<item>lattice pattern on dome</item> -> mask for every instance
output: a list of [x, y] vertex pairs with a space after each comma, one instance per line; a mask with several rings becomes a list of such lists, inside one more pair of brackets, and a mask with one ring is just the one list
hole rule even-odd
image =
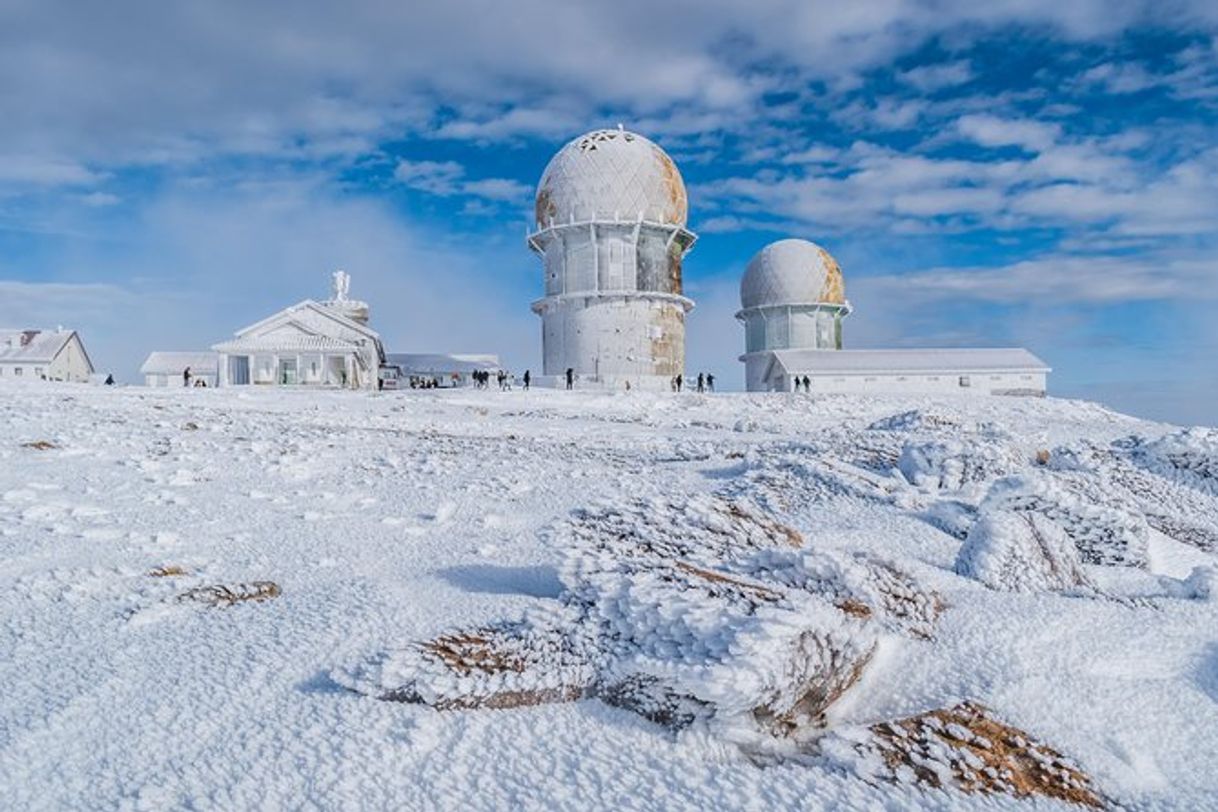
[[741, 303], [744, 308], [783, 304], [846, 304], [843, 274], [836, 260], [823, 248], [806, 240], [788, 239], [770, 244], [757, 254], [749, 264], [741, 283]]
[[627, 142], [633, 141], [635, 137], [633, 133], [623, 131], [607, 130], [599, 130], [588, 134], [579, 139], [578, 146], [580, 150], [585, 152], [597, 149], [597, 144], [613, 140], [619, 137], [623, 138]]
[[671, 158], [659, 147], [644, 137], [621, 130], [599, 130], [582, 136], [569, 143], [555, 155], [545, 170], [537, 192], [535, 214], [539, 226], [576, 221], [633, 221], [641, 217], [648, 221], [684, 226], [687, 218], [687, 196], [682, 178]]

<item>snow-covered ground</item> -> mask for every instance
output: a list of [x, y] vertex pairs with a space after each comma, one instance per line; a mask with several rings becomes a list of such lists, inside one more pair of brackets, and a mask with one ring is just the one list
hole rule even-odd
[[[463, 809], [757, 809], [1060, 808], [1059, 801], [964, 793], [878, 778], [841, 748], [867, 726], [973, 700], [1073, 760], [1110, 804], [1142, 809], [1218, 810], [1218, 582], [1218, 434], [1138, 421], [1088, 403], [1057, 400], [468, 391], [383, 393], [116, 389], [10, 383], [0, 385], [0, 802], [4, 809], [326, 808]], [[824, 749], [812, 737], [784, 757], [761, 759], [697, 724], [678, 733], [595, 699], [501, 710], [437, 710], [348, 690], [359, 664], [445, 632], [474, 628], [555, 606], [569, 584], [572, 512], [594, 507], [600, 517], [727, 496], [747, 500], [799, 531], [808, 550], [882, 557], [940, 597], [944, 608], [928, 638], [883, 631], [860, 680], [830, 707]], [[275, 582], [279, 595], [220, 607], [178, 597], [197, 587]]]

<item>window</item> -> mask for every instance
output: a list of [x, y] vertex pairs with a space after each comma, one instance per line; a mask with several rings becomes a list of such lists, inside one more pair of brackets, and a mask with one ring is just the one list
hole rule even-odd
[[15, 367], [14, 370], [14, 375], [17, 376], [22, 376], [23, 374], [23, 368], [21, 367]]
[[959, 377], [959, 387], [970, 387], [971, 385], [970, 377], [966, 375]]
[[43, 377], [43, 369], [40, 367], [36, 367], [34, 370], [35, 377]]

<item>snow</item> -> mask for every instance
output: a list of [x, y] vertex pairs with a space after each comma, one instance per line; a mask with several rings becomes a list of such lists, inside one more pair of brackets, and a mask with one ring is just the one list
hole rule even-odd
[[975, 578], [991, 588], [1030, 592], [1062, 590], [1089, 585], [1086, 575], [1082, 570], [1077, 549], [1069, 537], [1054, 521], [1043, 514], [998, 510], [982, 514], [971, 529], [956, 561], [956, 571], [962, 575]]
[[[0, 385], [0, 755], [0, 782], [9, 808], [588, 808], [639, 808], [1060, 809], [1059, 801], [980, 795], [885, 778], [861, 730], [971, 701], [1069, 759], [1111, 803], [1134, 809], [1209, 809], [1218, 793], [1218, 572], [1213, 542], [1218, 513], [1212, 433], [1138, 421], [1085, 402], [1044, 399], [449, 391], [370, 392], [108, 388], [7, 382]], [[494, 710], [381, 701], [374, 693], [409, 681], [465, 699], [482, 689], [478, 679], [438, 681], [417, 656], [417, 643], [464, 629], [496, 629], [515, 642], [519, 622], [534, 629], [525, 679], [557, 689], [615, 674], [662, 676], [700, 700], [734, 710], [676, 731], [597, 698]], [[785, 633], [807, 623], [871, 652], [859, 681], [828, 709], [825, 740], [813, 733], [764, 763], [754, 757], [758, 732], [741, 726], [752, 696], [786, 690], [771, 679]], [[674, 560], [776, 591], [782, 599], [753, 607], [674, 586]], [[1027, 552], [1031, 524], [1095, 587], [1064, 589]], [[849, 597], [879, 608], [871, 619], [844, 620], [834, 606]], [[1020, 589], [993, 589], [973, 575], [1012, 572]], [[267, 581], [259, 599], [210, 602], [180, 596], [245, 595]], [[757, 515], [744, 523], [723, 519], [725, 505], [745, 505]], [[619, 528], [632, 544], [606, 551], [607, 527]], [[570, 628], [589, 629], [590, 651], [571, 647]], [[1004, 566], [956, 567], [985, 553]], [[798, 532], [799, 546], [783, 541], [782, 524]]]

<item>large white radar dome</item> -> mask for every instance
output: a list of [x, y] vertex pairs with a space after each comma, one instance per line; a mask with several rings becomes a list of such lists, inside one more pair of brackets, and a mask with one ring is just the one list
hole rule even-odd
[[770, 244], [757, 253], [748, 265], [741, 282], [741, 306], [745, 309], [775, 305], [810, 304], [818, 303], [846, 305], [844, 282], [839, 264], [824, 248], [807, 240], [797, 239], [784, 239]]
[[542, 176], [536, 196], [535, 213], [538, 226], [595, 220], [643, 220], [684, 227], [687, 219], [688, 202], [683, 180], [672, 159], [656, 144], [642, 136], [619, 128], [593, 131], [572, 140], [551, 159]]

